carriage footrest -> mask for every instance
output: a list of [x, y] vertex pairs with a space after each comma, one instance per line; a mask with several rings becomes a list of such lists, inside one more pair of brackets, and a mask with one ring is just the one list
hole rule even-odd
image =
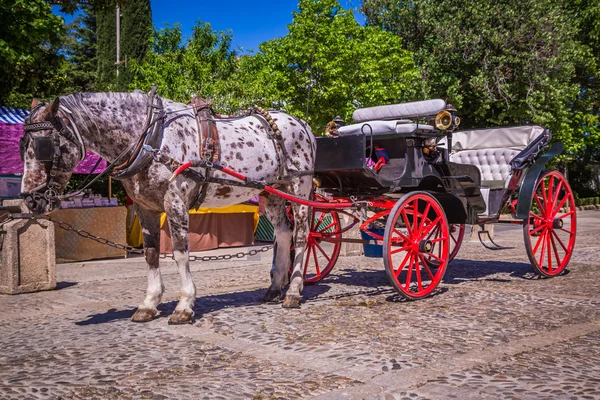
[[[488, 230], [485, 229], [484, 226], [480, 226], [482, 230], [478, 232], [478, 237], [481, 244], [486, 248], [490, 250], [502, 250], [511, 249], [515, 247], [511, 247], [501, 246], [494, 242]], [[490, 245], [484, 242], [484, 237], [487, 236], [487, 238], [492, 245]]]

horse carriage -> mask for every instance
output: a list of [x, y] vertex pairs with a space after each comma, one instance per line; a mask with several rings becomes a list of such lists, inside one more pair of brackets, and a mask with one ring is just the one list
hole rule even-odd
[[[290, 248], [293, 238], [296, 254], [290, 263], [290, 251], [276, 252], [276, 267], [264, 301], [279, 299], [288, 280], [288, 266], [292, 264], [290, 284], [282, 306], [299, 307], [304, 283], [319, 282], [334, 268], [343, 241], [381, 242], [384, 265], [393, 287], [405, 298], [418, 299], [427, 296], [439, 285], [447, 266], [460, 248], [465, 224], [501, 223], [500, 214], [507, 209], [515, 218], [508, 222], [522, 224], [526, 250], [534, 270], [542, 276], [557, 276], [565, 269], [573, 252], [576, 231], [575, 198], [564, 176], [558, 171], [544, 169], [548, 161], [562, 151], [561, 143], [555, 143], [543, 154], [551, 139], [550, 131], [538, 126], [529, 126], [456, 132], [459, 122], [454, 110], [441, 99], [360, 109], [353, 113], [354, 124], [338, 128], [336, 136], [315, 138], [306, 122], [282, 112], [253, 108], [243, 117], [217, 120], [210, 112], [210, 102], [201, 99], [190, 105], [175, 102], [156, 95], [156, 87], [149, 93], [77, 93], [55, 99], [51, 105], [34, 101], [21, 142], [21, 153], [25, 166], [21, 196], [34, 215], [48, 214], [59, 206], [61, 201], [79, 192], [63, 194], [75, 166], [89, 150], [110, 162], [105, 172], [120, 180], [134, 202], [144, 236], [144, 253], [148, 266], [148, 286], [145, 298], [131, 319], [143, 323], [157, 317], [164, 286], [159, 267], [160, 212], [166, 212], [181, 280], [180, 299], [168, 322], [176, 324], [193, 322], [196, 289], [189, 270], [188, 229], [188, 209], [199, 206], [216, 207], [240, 203], [259, 193], [268, 195], [266, 212], [275, 228], [278, 248]], [[367, 240], [346, 238], [342, 235], [358, 224]], [[286, 200], [295, 218], [293, 231], [286, 216]], [[104, 244], [108, 241], [86, 234]]]
[[[573, 194], [565, 177], [557, 170], [545, 170], [546, 163], [563, 150], [562, 143], [555, 143], [543, 154], [551, 139], [550, 131], [539, 126], [523, 126], [461, 131], [456, 131], [459, 121], [454, 109], [441, 99], [360, 109], [353, 113], [354, 124], [340, 127], [336, 136], [318, 137], [315, 167], [316, 200], [323, 206], [313, 207], [303, 271], [304, 283], [317, 283], [331, 272], [339, 256], [342, 242], [375, 243], [381, 245], [384, 266], [390, 281], [399, 294], [408, 299], [418, 299], [430, 295], [443, 278], [447, 266], [457, 254], [464, 236], [465, 224], [481, 226], [480, 238], [483, 245], [493, 250], [503, 248], [495, 243], [484, 227], [489, 223], [522, 224], [526, 251], [534, 271], [542, 277], [558, 276], [566, 267], [573, 252], [576, 230], [576, 211]], [[358, 223], [363, 239], [343, 238], [344, 234]], [[504, 211], [513, 214], [510, 220], [499, 218]], [[330, 209], [335, 204], [346, 204], [344, 208]], [[490, 245], [481, 239], [486, 236]]]

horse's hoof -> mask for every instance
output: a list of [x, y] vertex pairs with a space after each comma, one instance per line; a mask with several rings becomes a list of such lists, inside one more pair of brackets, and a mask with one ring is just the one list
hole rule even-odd
[[273, 302], [279, 302], [280, 299], [281, 301], [282, 294], [281, 290], [276, 290], [268, 289], [264, 296], [263, 295], [262, 301], [266, 303]]
[[184, 311], [176, 310], [171, 314], [171, 315], [168, 322], [169, 325], [173, 325], [192, 324], [194, 321], [193, 316], [194, 318], [194, 312], [185, 310]]
[[147, 309], [142, 309], [138, 308], [134, 314], [131, 319], [131, 321], [141, 323], [148, 322], [152, 320], [157, 316], [158, 312], [157, 310]]
[[300, 308], [300, 303], [302, 299], [301, 296], [295, 295], [287, 295], [284, 300], [282, 307], [285, 308]]

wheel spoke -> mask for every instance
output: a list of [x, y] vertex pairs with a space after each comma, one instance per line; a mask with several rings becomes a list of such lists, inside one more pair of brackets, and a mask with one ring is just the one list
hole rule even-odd
[[547, 208], [547, 210], [552, 211], [554, 207], [553, 198], [553, 189], [554, 177], [550, 176], [549, 180], [547, 196], [548, 203], [546, 204]]
[[[401, 236], [402, 240], [406, 241], [410, 241], [410, 239], [403, 233], [395, 228], [394, 227], [393, 231], [400, 236]], [[410, 233], [409, 234], [410, 236]]]
[[418, 259], [418, 257], [415, 257], [415, 268], [417, 283], [418, 290], [419, 292], [423, 290], [421, 275], [421, 264]]
[[546, 234], [546, 244], [547, 250], [548, 256], [547, 254], [548, 266], [548, 272], [552, 272], [552, 254], [551, 243], [550, 239], [551, 235], [550, 234]]
[[547, 209], [548, 201], [547, 203], [546, 191], [546, 187], [544, 179], [542, 179], [541, 182], [541, 190], [543, 199], [544, 207], [545, 205], [544, 209]]
[[536, 214], [531, 211], [530, 212], [530, 216], [531, 216], [538, 219], [542, 221], [544, 221], [544, 218]]
[[318, 233], [333, 233], [331, 232], [327, 232], [328, 229], [335, 225], [337, 225], [336, 221], [332, 221], [332, 223], [320, 230], [316, 231]]
[[553, 198], [552, 203], [553, 214], [557, 212], [557, 209], [555, 208], [555, 204], [556, 206], [560, 194], [560, 190], [561, 190], [563, 185], [563, 181], [561, 180], [560, 180], [555, 190], [556, 192]]
[[414, 260], [414, 256], [412, 252], [411, 252], [409, 264], [408, 263], [408, 268], [406, 280], [406, 290], [409, 291], [410, 291], [410, 285], [412, 274], [412, 265]]
[[[410, 236], [412, 236], [412, 230], [410, 226], [410, 222], [408, 216], [406, 212], [406, 209], [402, 209], [401, 212], [402, 215], [404, 220], [404, 223], [407, 229], [409, 237]], [[394, 230], [395, 231], [396, 231], [395, 227]]]
[[429, 252], [429, 256], [437, 260], [441, 263], [442, 263], [442, 265], [444, 260], [440, 257], [434, 255], [430, 253]]
[[561, 237], [558, 237], [557, 233], [553, 231], [552, 233], [559, 243], [567, 255], [569, 252], [567, 248], [566, 248], [564, 244], [560, 238]]
[[[545, 239], [543, 240], [542, 241], [542, 245], [541, 249], [540, 260], [538, 264], [540, 267], [540, 269], [543, 265], [543, 262], [544, 258], [546, 241], [545, 238], [547, 234], [547, 231], [544, 231], [541, 235], [540, 237]], [[535, 254], [535, 251], [534, 252]]]
[[418, 232], [422, 232], [420, 231], [422, 230], [426, 220], [428, 220], [428, 214], [431, 207], [431, 203], [427, 203], [427, 205], [422, 215], [422, 217], [421, 221], [419, 225]]
[[422, 237], [426, 235], [439, 223], [442, 218], [442, 216], [438, 216], [433, 222], [425, 227], [423, 232], [420, 232]]
[[317, 243], [316, 246], [322, 254], [327, 260], [329, 263], [331, 260], [331, 259], [322, 248], [320, 245], [320, 244]]
[[574, 233], [574, 231], [567, 230], [564, 228], [560, 228], [559, 230], [569, 234], [569, 235], [573, 235]]
[[391, 255], [396, 254], [396, 253], [408, 250], [411, 247], [409, 246], [405, 246], [391, 251], [390, 252]]
[[[321, 224], [326, 214], [322, 212], [317, 222], [314, 226], [315, 229], [313, 230], [317, 230]], [[315, 221], [314, 217], [313, 219], [313, 223]]]
[[394, 273], [397, 280], [399, 276], [405, 265], [407, 260], [408, 260], [409, 256], [411, 256], [411, 252], [409, 250], [406, 255], [405, 257], [396, 271]]
[[[540, 212], [544, 215], [545, 215], [545, 209], [542, 205], [539, 200], [539, 196], [537, 194], [534, 198], [539, 208]], [[542, 217], [539, 218], [543, 219]]]
[[529, 234], [532, 235], [541, 230], [542, 229], [546, 228], [546, 226], [545, 225], [542, 225], [538, 226], [538, 227], [534, 229], [529, 231]]
[[414, 206], [413, 211], [413, 229], [412, 231], [414, 235], [418, 235], [419, 231], [418, 230], [418, 218], [419, 214], [418, 209], [418, 198], [416, 198], [413, 202]]
[[438, 238], [430, 240], [430, 241], [434, 243], [437, 242], [442, 241], [448, 239], [445, 237], [438, 237]]
[[559, 219], [562, 219], [568, 216], [575, 214], [575, 211], [571, 211], [569, 212], [564, 214], [555, 218]]
[[307, 246], [307, 253], [305, 259], [303, 273], [303, 279], [305, 278], [308, 270], [308, 266], [310, 261], [310, 254], [314, 249], [314, 247], [312, 246]]
[[557, 264], [557, 268], [560, 268], [560, 266], [562, 263], [562, 262], [559, 255], [556, 244], [552, 235], [550, 235], [551, 240], [554, 253], [556, 257]]
[[434, 281], [434, 277], [429, 267], [422, 254], [418, 254], [421, 259], [425, 270], [429, 276], [432, 282]]
[[316, 249], [313, 246], [313, 256], [315, 264], [316, 271], [316, 275], [320, 275], [321, 273], [319, 266], [318, 260], [317, 257]]
[[562, 199], [558, 206], [554, 209], [553, 209], [552, 213], [553, 215], [559, 212], [559, 211], [567, 200], [569, 199], [569, 196], [567, 195], [565, 195]]
[[541, 242], [542, 237], [543, 238], [546, 231], [545, 229], [540, 235], [537, 240], [536, 244], [533, 250], [534, 255], [536, 252], [537, 254], [537, 250]]

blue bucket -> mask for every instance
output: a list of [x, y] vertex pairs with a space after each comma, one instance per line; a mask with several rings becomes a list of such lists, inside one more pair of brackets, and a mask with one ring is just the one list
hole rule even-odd
[[[380, 244], [375, 244], [376, 240], [363, 231], [361, 231], [361, 235], [363, 240], [368, 240], [372, 242], [368, 244], [363, 244], [364, 256], [374, 258], [383, 258], [383, 246]], [[383, 236], [384, 234], [384, 229], [377, 229], [373, 228], [368, 230], [371, 232]]]

